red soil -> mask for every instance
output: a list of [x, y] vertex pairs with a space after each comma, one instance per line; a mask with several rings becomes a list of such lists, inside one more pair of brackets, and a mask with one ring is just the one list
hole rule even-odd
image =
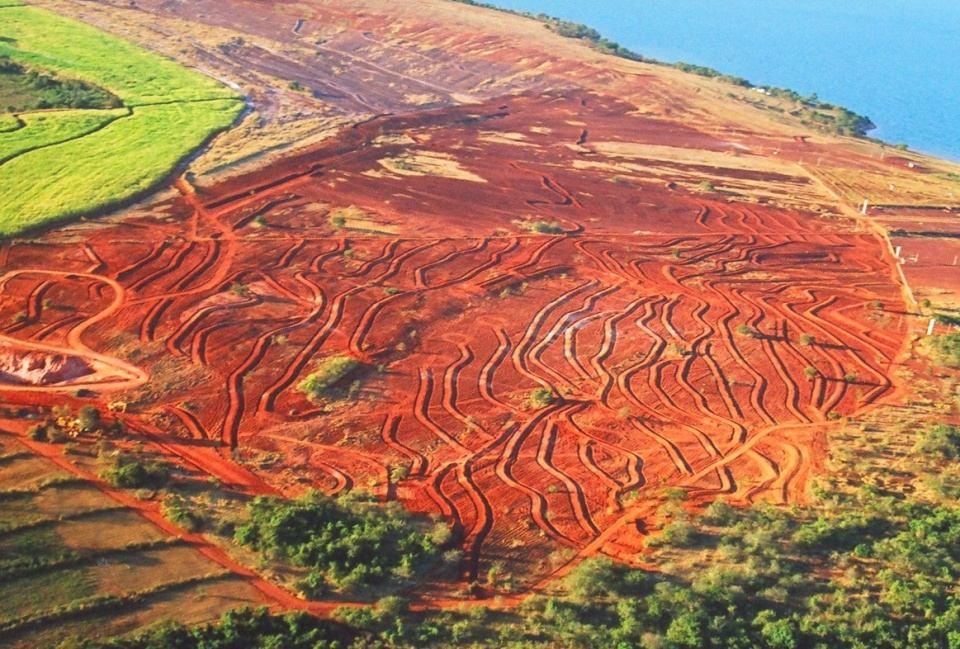
[[[290, 493], [312, 484], [331, 493], [360, 487], [448, 519], [463, 543], [463, 579], [475, 579], [495, 558], [534, 581], [551, 573], [550, 552], [568, 547], [576, 558], [599, 552], [634, 561], [663, 486], [682, 486], [701, 502], [724, 494], [735, 500], [799, 501], [824, 458], [823, 428], [830, 417], [856, 412], [893, 393], [890, 368], [904, 341], [900, 290], [883, 240], [814, 214], [668, 189], [662, 180], [631, 171], [626, 185], [602, 168], [575, 168], [579, 161], [617, 162], [589, 150], [590, 139], [667, 145], [696, 140], [702, 148], [723, 147], [712, 136], [638, 114], [622, 102], [593, 94], [513, 96], [479, 105], [376, 119], [349, 129], [327, 144], [249, 176], [198, 190], [179, 180], [180, 197], [112, 222], [67, 229], [6, 245], [1, 322], [24, 310], [28, 318], [6, 326], [2, 337], [30, 349], [62, 350], [114, 369], [90, 385], [99, 403], [126, 401], [128, 424], [198, 466], [242, 484], [210, 443], [236, 444], [263, 480]], [[320, 358], [345, 352], [367, 363], [352, 400], [318, 408], [295, 389]], [[379, 160], [425, 151], [446, 154], [486, 182], [386, 172]], [[354, 224], [333, 231], [328, 215], [346, 205], [364, 210], [375, 225]], [[43, 392], [7, 394], [13, 403], [62, 402], [65, 391], [52, 385]], [[516, 225], [525, 218], [560, 224], [564, 235], [533, 234]], [[528, 403], [537, 387], [552, 389], [560, 398], [539, 410]], [[882, 318], [867, 306], [877, 299], [889, 307]], [[407, 476], [391, 485], [388, 476], [398, 466]], [[504, 139], [522, 132], [523, 146]]]

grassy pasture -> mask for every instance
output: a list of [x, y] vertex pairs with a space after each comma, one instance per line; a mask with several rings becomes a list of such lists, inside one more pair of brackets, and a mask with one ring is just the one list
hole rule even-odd
[[8, 0], [0, 0], [0, 54], [23, 65], [99, 86], [119, 97], [126, 108], [109, 110], [65, 110], [0, 115], [0, 236], [9, 236], [34, 227], [107, 209], [150, 189], [213, 134], [227, 128], [242, 110], [242, 102], [234, 92], [216, 81], [86, 25], [34, 7], [12, 5]]
[[236, 97], [233, 91], [214, 80], [187, 69], [176, 63], [86, 25], [34, 7], [18, 7], [5, 9], [0, 27], [0, 55], [35, 68], [50, 70], [65, 78], [73, 77], [107, 89], [116, 95], [129, 107], [150, 103]]
[[197, 103], [192, 102], [136, 107], [130, 116], [114, 120], [105, 127], [80, 138], [27, 152], [0, 166], [0, 235], [10, 235], [40, 224], [77, 216], [99, 210], [147, 190], [163, 177], [190, 151], [200, 146], [211, 133], [232, 122], [237, 110], [237, 102], [229, 99]]
[[23, 125], [20, 120], [15, 115], [3, 113], [0, 113], [0, 134], [8, 133], [20, 129]]
[[126, 108], [112, 110], [73, 110], [42, 112], [23, 114], [21, 119], [24, 125], [3, 134], [4, 121], [0, 120], [0, 165], [25, 152], [68, 141], [88, 134], [104, 126], [115, 119], [130, 114]]

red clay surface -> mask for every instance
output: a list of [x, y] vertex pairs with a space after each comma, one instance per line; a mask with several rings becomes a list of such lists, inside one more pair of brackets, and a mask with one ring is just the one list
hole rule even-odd
[[[492, 561], [501, 561], [533, 583], [558, 567], [549, 554], [563, 548], [568, 558], [599, 552], [635, 561], [658, 493], [664, 485], [686, 487], [693, 497], [799, 501], [824, 456], [823, 427], [829, 417], [857, 412], [893, 392], [889, 369], [905, 338], [900, 292], [884, 241], [815, 214], [686, 193], [637, 173], [613, 183], [609, 170], [574, 168], [576, 161], [598, 159], [590, 140], [660, 143], [690, 142], [709, 150], [711, 136], [632, 113], [629, 106], [599, 95], [510, 97], [480, 105], [365, 121], [325, 145], [250, 176], [195, 190], [186, 179], [177, 182], [181, 197], [111, 221], [81, 225], [3, 246], [2, 344], [77, 356], [98, 372], [61, 385], [4, 387], [12, 403], [62, 403], [80, 386], [95, 391], [95, 402], [126, 402], [128, 425], [223, 479], [241, 483], [249, 477], [228, 475], [232, 463], [210, 445], [236, 443], [264, 481], [291, 494], [310, 484], [331, 493], [361, 487], [450, 520], [464, 547], [463, 579], [476, 579]], [[354, 398], [320, 408], [295, 389], [323, 356], [348, 353], [368, 364]], [[483, 181], [388, 173], [379, 160], [424, 151], [446, 154]], [[351, 205], [368, 214], [365, 229], [331, 228], [329, 211]], [[564, 234], [532, 234], [516, 224], [529, 217], [562, 225]], [[529, 394], [542, 386], [562, 396], [541, 410], [528, 406]], [[400, 466], [407, 476], [391, 485], [387, 475]], [[755, 328], [756, 336], [737, 334], [739, 324]], [[522, 132], [524, 146], [503, 140]]]

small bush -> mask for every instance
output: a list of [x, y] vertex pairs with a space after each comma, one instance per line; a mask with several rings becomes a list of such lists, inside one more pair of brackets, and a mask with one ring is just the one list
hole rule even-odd
[[45, 424], [36, 423], [27, 428], [26, 433], [28, 439], [40, 442], [44, 442], [48, 440], [47, 428]]
[[668, 546], [681, 548], [686, 547], [690, 547], [696, 542], [699, 537], [698, 529], [687, 520], [681, 519], [672, 522], [663, 527], [659, 533], [648, 537], [645, 542], [648, 547], [654, 548]]
[[532, 391], [528, 398], [528, 403], [532, 409], [540, 409], [545, 408], [553, 404], [557, 399], [556, 393], [547, 388], [541, 387]]
[[563, 226], [559, 223], [554, 221], [534, 220], [526, 220], [519, 223], [520, 227], [528, 231], [540, 234], [561, 234], [565, 232]]
[[759, 331], [753, 327], [745, 324], [741, 324], [737, 326], [736, 331], [739, 335], [748, 337], [752, 337], [756, 338], [760, 336]]
[[189, 531], [194, 532], [199, 530], [203, 527], [205, 522], [203, 517], [190, 508], [189, 503], [181, 497], [177, 495], [171, 494], [166, 497], [162, 504], [162, 509], [164, 516], [172, 522]]
[[347, 355], [338, 355], [326, 358], [319, 364], [316, 370], [299, 383], [298, 390], [304, 393], [312, 400], [318, 400], [329, 395], [330, 391], [361, 366], [359, 360]]

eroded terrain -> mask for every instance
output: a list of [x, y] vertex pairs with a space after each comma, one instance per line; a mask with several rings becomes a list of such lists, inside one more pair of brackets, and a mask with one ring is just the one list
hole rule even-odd
[[[383, 3], [191, 3], [139, 1], [134, 9], [66, 2], [47, 3], [120, 34], [150, 11], [156, 31], [136, 38], [249, 89], [253, 111], [239, 131], [223, 136], [165, 196], [116, 215], [4, 244], [0, 343], [16, 358], [41, 352], [86, 369], [76, 377], [7, 382], [4, 397], [13, 404], [54, 404], [75, 400], [113, 406], [127, 424], [220, 478], [230, 478], [231, 451], [265, 482], [291, 495], [311, 486], [333, 493], [362, 488], [450, 521], [464, 552], [460, 579], [473, 582], [494, 562], [507, 564], [530, 587], [598, 552], [638, 564], [664, 486], [685, 488], [695, 506], [724, 494], [733, 501], [801, 502], [824, 460], [826, 432], [832, 421], [899, 397], [893, 370], [907, 339], [912, 298], [882, 224], [857, 212], [863, 194], [903, 214], [947, 214], [955, 188], [939, 169], [893, 164], [881, 146], [802, 131], [790, 122], [730, 98], [718, 83], [599, 55], [530, 21], [494, 20], [490, 13], [438, 1], [431, 16]], [[363, 365], [335, 399], [312, 403], [297, 387], [323, 358], [349, 354]], [[290, 143], [288, 134], [321, 132], [323, 139]], [[172, 37], [169, 25], [207, 25]]]

